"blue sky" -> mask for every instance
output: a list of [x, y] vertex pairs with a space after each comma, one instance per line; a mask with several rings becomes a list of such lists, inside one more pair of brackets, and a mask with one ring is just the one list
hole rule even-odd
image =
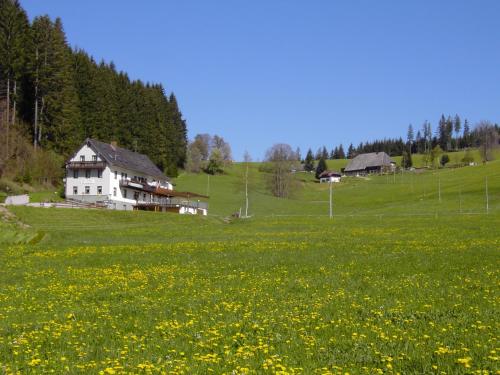
[[404, 1], [284, 1], [241, 1], [235, 0], [205, 1], [172, 1], [88, 0], [84, 1], [46, 0], [20, 0], [30, 18], [42, 14], [62, 17], [69, 44], [85, 49], [98, 60], [114, 61], [118, 69], [128, 72], [131, 78], [162, 83], [167, 90], [175, 92], [187, 122], [190, 138], [199, 133], [219, 134], [231, 143], [235, 160], [240, 160], [247, 149], [255, 160], [262, 159], [266, 149], [275, 143], [282, 142], [301, 148], [303, 155], [309, 146], [315, 150], [324, 144], [330, 149], [340, 143], [346, 145], [377, 138], [405, 136], [409, 122], [418, 128], [427, 119], [435, 126], [441, 114], [458, 114], [474, 123], [483, 119], [500, 122], [500, 1], [436, 0]]

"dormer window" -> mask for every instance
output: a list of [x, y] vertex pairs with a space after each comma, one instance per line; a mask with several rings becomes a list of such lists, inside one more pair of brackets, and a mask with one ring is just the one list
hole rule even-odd
[[80, 161], [83, 162], [85, 161], [85, 156], [83, 155], [80, 156]]

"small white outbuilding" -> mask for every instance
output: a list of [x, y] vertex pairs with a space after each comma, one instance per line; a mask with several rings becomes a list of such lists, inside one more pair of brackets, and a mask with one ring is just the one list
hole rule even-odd
[[339, 172], [329, 171], [325, 171], [321, 173], [319, 177], [320, 181], [320, 183], [336, 183], [341, 181], [341, 175]]

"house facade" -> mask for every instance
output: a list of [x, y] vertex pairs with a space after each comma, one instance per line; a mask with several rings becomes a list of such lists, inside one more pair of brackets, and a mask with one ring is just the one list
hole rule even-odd
[[319, 176], [320, 183], [336, 183], [341, 181], [341, 173], [332, 171], [323, 171]]
[[172, 183], [154, 164], [147, 156], [119, 147], [115, 144], [108, 144], [92, 139], [87, 139], [70, 159], [66, 162], [65, 195], [67, 200], [86, 203], [90, 203], [117, 210], [140, 210], [163, 211], [206, 215], [208, 206], [206, 202], [200, 201], [209, 197], [193, 193], [174, 191]]
[[370, 153], [360, 154], [353, 158], [348, 164], [344, 170], [344, 174], [350, 176], [364, 175], [368, 174], [377, 173], [381, 173], [387, 171], [393, 171], [396, 165], [394, 161], [384, 152], [376, 152]]

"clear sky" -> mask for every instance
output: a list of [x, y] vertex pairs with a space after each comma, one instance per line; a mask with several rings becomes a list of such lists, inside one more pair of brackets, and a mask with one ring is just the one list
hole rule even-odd
[[419, 128], [425, 119], [431, 122], [434, 130], [441, 114], [458, 114], [474, 123], [483, 119], [500, 123], [500, 0], [461, 0], [367, 1], [216, 0], [165, 1], [97, 0], [74, 1], [60, 0], [20, 0], [30, 17], [42, 14], [62, 17], [69, 44], [83, 48], [98, 60], [114, 61], [118, 69], [128, 72], [131, 78], [162, 83], [167, 90], [175, 92], [187, 122], [190, 138], [199, 133], [219, 134], [231, 143], [235, 160], [240, 160], [247, 149], [255, 160], [262, 159], [266, 149], [275, 143], [282, 142], [301, 148], [303, 155], [309, 146], [315, 150], [325, 144], [329, 150], [340, 143], [347, 144], [387, 137], [405, 137], [409, 122]]

